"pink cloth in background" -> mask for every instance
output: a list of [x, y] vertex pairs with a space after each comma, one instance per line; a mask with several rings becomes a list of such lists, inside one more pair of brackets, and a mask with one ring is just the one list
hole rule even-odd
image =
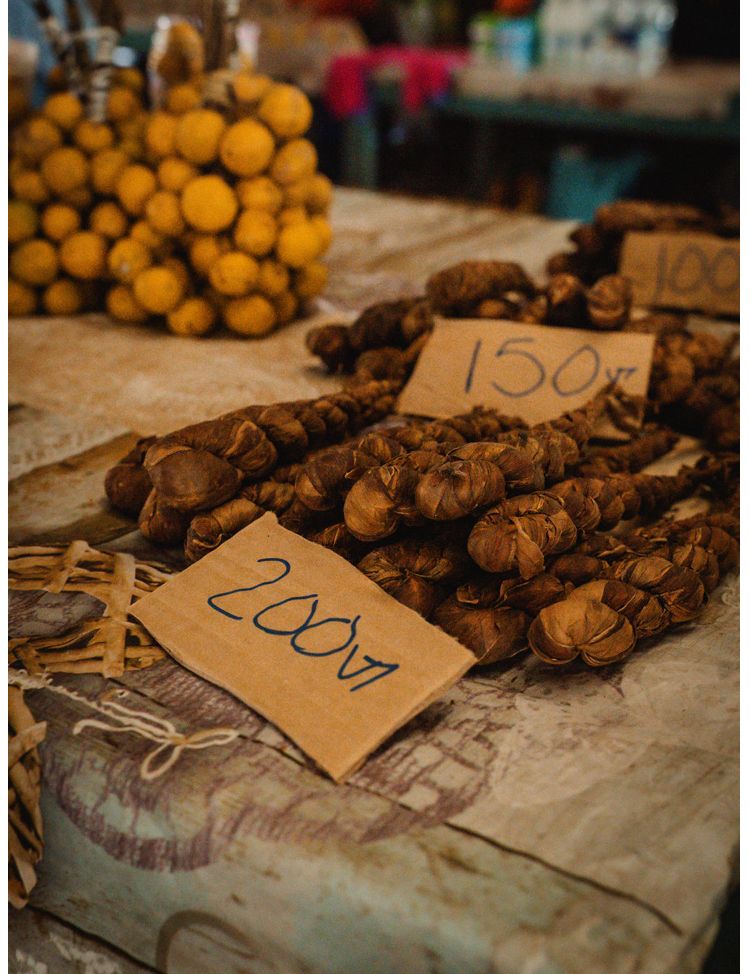
[[367, 88], [370, 72], [385, 65], [399, 65], [403, 72], [402, 97], [404, 106], [411, 111], [419, 110], [423, 105], [444, 95], [449, 89], [453, 70], [467, 63], [468, 53], [464, 51], [452, 51], [415, 47], [383, 46], [366, 52], [339, 56], [332, 61], [327, 75], [324, 98], [329, 109], [336, 118], [345, 119], [365, 111], [369, 105]]

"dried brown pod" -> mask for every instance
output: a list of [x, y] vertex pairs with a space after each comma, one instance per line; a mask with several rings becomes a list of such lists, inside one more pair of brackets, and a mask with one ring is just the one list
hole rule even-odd
[[583, 476], [604, 476], [608, 474], [618, 473], [636, 472], [670, 451], [678, 441], [679, 435], [667, 427], [661, 427], [651, 424], [633, 436], [629, 442], [612, 446], [589, 449], [586, 455], [577, 465], [576, 472]]
[[547, 275], [552, 276], [562, 273], [570, 273], [578, 276], [582, 276], [583, 262], [580, 256], [574, 252], [560, 252], [552, 255], [547, 261], [546, 266]]
[[498, 466], [484, 459], [455, 459], [443, 463], [429, 471], [419, 480], [415, 492], [416, 507], [422, 515], [432, 520], [456, 520], [474, 513], [500, 501], [505, 495], [505, 478]]
[[523, 430], [502, 434], [498, 438], [501, 442], [515, 447], [526, 455], [530, 461], [540, 469], [544, 477], [545, 483], [550, 484], [563, 479], [567, 468], [572, 468], [579, 459], [580, 453], [576, 443], [568, 434], [555, 430], [544, 430], [535, 428], [527, 431]]
[[319, 357], [330, 373], [351, 371], [355, 357], [349, 342], [349, 325], [327, 324], [309, 330], [305, 339], [307, 348], [314, 355]]
[[706, 593], [711, 593], [717, 586], [721, 577], [721, 570], [718, 557], [713, 551], [695, 544], [685, 543], [670, 546], [667, 557], [675, 566], [688, 568], [698, 574], [704, 586]]
[[379, 348], [369, 349], [359, 354], [354, 364], [354, 374], [357, 380], [388, 379], [403, 383], [411, 370], [406, 360], [404, 350], [386, 345]]
[[586, 258], [597, 258], [608, 248], [607, 238], [595, 224], [579, 224], [567, 237], [576, 247], [577, 253]]
[[586, 307], [589, 323], [595, 328], [601, 330], [614, 330], [622, 328], [629, 319], [632, 300], [632, 289], [628, 279], [617, 274], [612, 274], [599, 278], [596, 282], [586, 293]]
[[654, 312], [639, 318], [632, 318], [624, 325], [624, 331], [664, 336], [684, 331], [685, 327], [685, 318], [677, 314], [660, 312]]
[[388, 346], [403, 347], [409, 343], [405, 340], [401, 327], [402, 320], [423, 298], [410, 298], [393, 301], [379, 302], [365, 309], [350, 327], [348, 336], [350, 347], [356, 355], [366, 350]]
[[522, 610], [531, 616], [535, 616], [543, 608], [564, 598], [567, 592], [567, 587], [561, 579], [547, 572], [543, 572], [528, 579], [518, 578], [502, 579], [497, 587], [497, 598], [495, 603], [498, 607], [505, 605]]
[[476, 564], [485, 571], [495, 573], [516, 572], [526, 579], [543, 571], [545, 557], [570, 549], [575, 543], [578, 533], [574, 523], [566, 511], [561, 500], [550, 493], [540, 492], [510, 498], [493, 508], [480, 519], [471, 531], [467, 545], [469, 553]]
[[337, 522], [322, 528], [316, 528], [307, 532], [307, 539], [329, 549], [349, 561], [354, 562], [360, 559], [366, 549], [362, 543], [354, 537], [343, 522]]
[[518, 316], [518, 320], [523, 323], [538, 324], [545, 323], [548, 319], [548, 304], [546, 294], [540, 294], [527, 301], [520, 310]]
[[368, 577], [396, 599], [429, 619], [435, 608], [445, 598], [446, 586], [455, 581], [468, 568], [468, 559], [462, 546], [458, 544], [446, 544], [421, 540], [402, 542], [384, 546], [369, 553], [356, 566]]
[[740, 414], [739, 403], [730, 405], [724, 405], [715, 410], [708, 418], [705, 429], [705, 438], [720, 450], [732, 450], [739, 449], [740, 439]]
[[152, 489], [151, 481], [143, 465], [145, 454], [157, 438], [152, 436], [139, 439], [131, 451], [108, 471], [105, 478], [105, 492], [112, 506], [121, 511], [131, 514], [138, 514]]
[[[395, 532], [402, 520], [402, 511], [411, 509], [415, 491], [419, 478], [419, 472], [411, 461], [411, 453], [390, 462], [370, 469], [353, 485], [344, 502], [344, 521], [354, 536], [363, 541], [376, 541], [387, 537]], [[435, 465], [443, 458], [435, 453]]]
[[405, 448], [393, 438], [385, 434], [371, 433], [359, 438], [351, 444], [322, 451], [302, 466], [294, 483], [298, 498], [310, 509], [320, 511], [331, 510], [339, 504], [346, 489], [368, 469], [393, 459], [405, 452]]
[[440, 271], [430, 277], [427, 284], [427, 296], [434, 311], [441, 314], [470, 315], [481, 302], [488, 299], [501, 299], [509, 292], [531, 295], [535, 292], [535, 286], [520, 265], [511, 262], [489, 261], [465, 261]]
[[482, 301], [473, 309], [472, 315], [479, 318], [488, 319], [511, 320], [517, 319], [520, 313], [521, 307], [518, 303], [507, 299], [490, 298]]
[[596, 228], [605, 233], [623, 234], [629, 231], [645, 231], [689, 228], [699, 227], [706, 222], [706, 215], [700, 210], [692, 206], [635, 200], [621, 200], [605, 204], [597, 209], [594, 222]]
[[161, 501], [158, 496], [156, 490], [152, 490], [140, 513], [138, 524], [141, 533], [151, 542], [158, 545], [177, 545], [181, 543], [185, 536], [190, 520], [190, 516], [184, 512], [176, 511]]
[[695, 379], [695, 368], [690, 358], [685, 354], [669, 349], [661, 342], [657, 342], [654, 347], [650, 380], [649, 385], [649, 395], [652, 400], [660, 404], [676, 403], [682, 400], [691, 392]]
[[586, 294], [583, 282], [575, 275], [568, 273], [560, 273], [552, 276], [546, 286], [546, 297], [547, 307], [545, 319], [549, 324], [567, 326], [582, 326], [586, 319]]
[[705, 602], [705, 590], [700, 577], [693, 571], [687, 568], [675, 566], [666, 559], [655, 556], [643, 556], [623, 559], [612, 564], [612, 576], [657, 596], [667, 608], [672, 623], [686, 622], [694, 618], [699, 613]]
[[625, 616], [594, 598], [569, 598], [544, 608], [529, 626], [528, 637], [529, 646], [536, 655], [545, 662], [554, 665], [563, 665], [573, 662], [579, 655], [590, 666], [604, 666], [620, 661], [632, 651], [636, 643], [636, 635], [632, 625]]
[[613, 527], [624, 517], [625, 505], [619, 491], [617, 479], [588, 478], [573, 478], [560, 482], [548, 490], [561, 499], [566, 509], [580, 532], [589, 532], [600, 526], [603, 531]]
[[485, 460], [497, 467], [502, 473], [509, 493], [525, 493], [540, 489], [544, 486], [544, 472], [540, 465], [534, 463], [524, 451], [503, 443], [481, 442], [470, 442], [451, 451], [447, 456], [447, 460]]
[[616, 579], [600, 579], [585, 584], [571, 591], [568, 598], [598, 601], [626, 617], [633, 627], [637, 639], [654, 637], [666, 629], [670, 624], [670, 615], [659, 599], [634, 586]]
[[409, 346], [418, 338], [431, 332], [434, 326], [434, 317], [429, 301], [425, 299], [416, 300], [406, 312], [401, 321], [401, 331], [404, 340]]
[[[736, 539], [726, 528], [731, 526], [726, 520], [722, 522], [726, 526], [721, 528], [720, 524], [709, 524], [707, 518], [704, 524], [687, 527], [682, 529], [678, 527], [673, 535], [681, 544], [699, 546], [714, 554], [717, 558], [722, 573], [736, 569], [739, 565], [739, 545]], [[739, 521], [736, 528], [739, 530]]]
[[475, 608], [459, 602], [453, 595], [439, 605], [434, 612], [432, 621], [475, 654], [478, 665], [487, 665], [511, 658], [527, 649], [527, 633], [530, 617], [521, 610], [509, 607], [489, 608]]
[[190, 522], [185, 541], [185, 555], [189, 563], [195, 562], [227, 540], [239, 531], [264, 515], [266, 510], [247, 498], [239, 496], [208, 512], [196, 515]]
[[569, 583], [577, 587], [595, 579], [605, 577], [609, 570], [607, 562], [601, 558], [582, 552], [576, 551], [562, 554], [548, 561], [546, 570], [565, 584]]

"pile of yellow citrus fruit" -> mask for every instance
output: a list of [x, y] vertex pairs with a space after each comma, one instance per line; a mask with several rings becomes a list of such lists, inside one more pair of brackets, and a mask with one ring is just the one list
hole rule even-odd
[[144, 108], [142, 76], [133, 71], [119, 72], [109, 96], [107, 123], [87, 121], [82, 103], [70, 92], [53, 93], [38, 113], [23, 120], [11, 133], [9, 225], [9, 314], [69, 314], [103, 308], [118, 321], [137, 322], [160, 319], [177, 335], [205, 335], [223, 322], [233, 333], [259, 338], [292, 319], [326, 286], [327, 270], [321, 259], [332, 239], [327, 214], [333, 191], [329, 180], [317, 171], [317, 151], [305, 136], [313, 116], [308, 97], [296, 87], [245, 71], [228, 76], [226, 106], [203, 105], [201, 81], [177, 84], [167, 91], [163, 107], [149, 112]]

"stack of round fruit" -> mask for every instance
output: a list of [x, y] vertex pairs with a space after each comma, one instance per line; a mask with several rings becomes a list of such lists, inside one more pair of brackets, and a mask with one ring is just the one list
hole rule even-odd
[[162, 110], [144, 112], [133, 77], [111, 89], [107, 125], [87, 121], [81, 103], [70, 92], [51, 95], [39, 115], [29, 118], [14, 130], [11, 147], [9, 223], [10, 257], [9, 314], [26, 316], [41, 309], [57, 315], [104, 307], [113, 318], [133, 323], [159, 318], [176, 334], [204, 335], [222, 321], [236, 334], [259, 337], [294, 318], [304, 304], [323, 290], [327, 271], [320, 259], [330, 243], [331, 233], [326, 215], [331, 201], [331, 183], [317, 171], [316, 148], [304, 137], [313, 116], [310, 102], [300, 89], [243, 71], [226, 79], [227, 104], [217, 107], [202, 104], [201, 83], [182, 83], [168, 90]]

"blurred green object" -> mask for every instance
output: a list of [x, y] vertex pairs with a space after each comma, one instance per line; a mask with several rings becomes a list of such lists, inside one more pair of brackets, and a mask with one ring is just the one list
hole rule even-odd
[[591, 222], [598, 206], [627, 195], [650, 159], [648, 154], [636, 151], [615, 157], [591, 156], [583, 147], [567, 145], [559, 148], [552, 157], [549, 172], [549, 187], [545, 213], [554, 219], [575, 219], [582, 222]]

